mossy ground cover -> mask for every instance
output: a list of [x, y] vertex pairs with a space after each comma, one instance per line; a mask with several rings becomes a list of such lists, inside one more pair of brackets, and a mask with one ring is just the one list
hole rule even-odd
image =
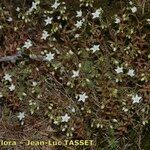
[[46, 145], [34, 146], [23, 144], [5, 146], [1, 144], [0, 149], [13, 149], [18, 150], [27, 149], [39, 149], [44, 150], [51, 149], [66, 150], [70, 149], [75, 150], [142, 150], [150, 150], [149, 126], [150, 86], [150, 34], [149, 30], [150, 22], [150, 5], [149, 1], [106, 1], [102, 0], [98, 1], [91, 0], [73, 1], [50, 1], [46, 0], [34, 1], [25, 0], [21, 1], [18, 0], [14, 1], [2, 0], [0, 3], [0, 118], [0, 133], [1, 143], [5, 140], [25, 141], [30, 140], [51, 141], [78, 140], [93, 140], [95, 144], [84, 146], [73, 143], [69, 145], [62, 143], [62, 146], [48, 146]]

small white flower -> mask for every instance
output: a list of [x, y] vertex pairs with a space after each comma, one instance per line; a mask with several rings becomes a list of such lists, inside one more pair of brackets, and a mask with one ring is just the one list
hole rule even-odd
[[27, 95], [24, 91], [22, 94], [23, 96], [27, 96]]
[[82, 15], [82, 11], [81, 10], [76, 12], [77, 13], [76, 17], [81, 17]]
[[96, 126], [97, 126], [98, 129], [100, 126], [99, 122]]
[[60, 2], [59, 4], [57, 0], [55, 2], [51, 7], [55, 9], [57, 9], [60, 4]]
[[37, 8], [37, 4], [39, 3], [33, 2], [32, 3], [32, 9], [36, 9]]
[[47, 18], [46, 20], [45, 18], [45, 25], [47, 25], [52, 23], [52, 19], [54, 18], [50, 17], [52, 18], [48, 17]]
[[133, 2], [131, 1], [128, 2], [130, 3], [128, 4], [133, 5]]
[[33, 81], [35, 82], [32, 82], [32, 86], [37, 86], [37, 82]]
[[128, 73], [127, 74], [132, 77], [135, 75], [134, 70], [133, 69], [129, 69]]
[[25, 42], [23, 47], [29, 49], [32, 45], [31, 39], [30, 41], [28, 38], [26, 42]]
[[116, 51], [117, 49], [117, 47], [113, 47], [113, 51]]
[[25, 113], [23, 112], [19, 112], [19, 115], [16, 117], [20, 120], [18, 121], [22, 121], [25, 117]]
[[116, 24], [119, 24], [121, 22], [119, 18], [116, 18], [115, 21]]
[[93, 19], [98, 18], [99, 18], [101, 13], [102, 13], [102, 9], [97, 9], [93, 14], [92, 12]]
[[35, 2], [32, 2], [32, 5], [31, 9], [34, 10], [32, 9], [37, 9], [37, 5], [41, 2], [39, 1]]
[[47, 55], [46, 53], [46, 58], [44, 58], [48, 61], [52, 61], [50, 60], [54, 59], [54, 53], [53, 55], [50, 51]]
[[150, 19], [147, 19], [148, 24], [150, 24]]
[[16, 85], [12, 84], [11, 85], [9, 88], [10, 91], [14, 91], [15, 90], [15, 86]]
[[113, 119], [112, 121], [114, 122], [118, 122], [117, 119]]
[[64, 114], [66, 115], [62, 116], [62, 121], [60, 122], [68, 122], [70, 118], [71, 117], [67, 115], [69, 114]]
[[119, 81], [119, 79], [114, 80], [116, 81], [117, 84]]
[[124, 107], [122, 109], [125, 113], [126, 111], [127, 113], [128, 109]]
[[9, 74], [5, 74], [5, 76], [3, 78], [7, 81], [11, 82], [12, 81], [11, 77], [13, 77]]
[[6, 20], [10, 22], [13, 20], [12, 17], [10, 17]]
[[78, 38], [80, 35], [79, 34], [75, 34], [75, 38]]
[[72, 108], [71, 111], [72, 112], [74, 113], [76, 111], [75, 108]]
[[80, 21], [76, 21], [78, 22], [74, 25], [78, 28], [82, 28], [80, 27], [83, 25], [83, 21], [81, 20]]
[[16, 11], [19, 12], [20, 10], [19, 6], [18, 8], [17, 6]]
[[75, 54], [72, 52], [74, 51], [69, 50], [68, 54], [69, 53], [71, 55]]
[[67, 128], [62, 128], [63, 133], [66, 129]]
[[122, 73], [123, 73], [123, 67], [116, 67], [118, 68], [114, 70], [117, 72], [117, 74]]
[[72, 78], [78, 77], [79, 75], [79, 70], [75, 71], [74, 69], [73, 72]]
[[37, 5], [41, 2], [38, 1], [36, 2], [32, 2], [32, 5], [30, 9], [29, 8], [29, 13], [30, 13], [35, 9], [37, 9]]
[[131, 8], [132, 13], [133, 13], [137, 12], [137, 6], [136, 8], [135, 6]]
[[56, 120], [55, 119], [54, 124], [58, 125], [60, 123]]
[[47, 31], [43, 30], [42, 37], [40, 38], [46, 40], [49, 35]]
[[101, 50], [99, 49], [100, 45], [95, 45], [89, 50], [93, 50], [92, 51], [94, 54], [95, 52]]
[[71, 127], [71, 130], [74, 131], [75, 130], [74, 127]]
[[78, 101], [80, 101], [85, 102], [85, 101], [88, 97], [86, 94], [86, 93], [82, 94], [79, 94], [79, 98]]
[[143, 97], [141, 97], [136, 94], [137, 95], [133, 95], [132, 97], [133, 103], [132, 101], [133, 105], [135, 103], [139, 103], [142, 98]]
[[144, 125], [148, 123], [148, 120], [143, 120], [145, 121], [142, 121], [143, 126]]

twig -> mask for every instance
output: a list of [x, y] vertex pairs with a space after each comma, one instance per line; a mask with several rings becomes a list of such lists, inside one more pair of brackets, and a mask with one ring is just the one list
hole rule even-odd
[[20, 59], [18, 58], [23, 56], [21, 54], [17, 54], [15, 55], [9, 56], [5, 56], [0, 58], [0, 62], [10, 62], [15, 63], [17, 59]]
[[[8, 62], [15, 63], [17, 59], [18, 60], [20, 58], [24, 58], [24, 55], [20, 54], [22, 53], [17, 53], [17, 54], [10, 56], [5, 56], [0, 58], [0, 62]], [[34, 55], [29, 55], [29, 59], [39, 61], [46, 61], [45, 57], [44, 57], [41, 55], [36, 55], [38, 56]]]

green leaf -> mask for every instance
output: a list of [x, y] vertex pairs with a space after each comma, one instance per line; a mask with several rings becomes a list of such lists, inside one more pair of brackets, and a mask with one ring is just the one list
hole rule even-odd
[[91, 73], [92, 72], [92, 68], [93, 64], [91, 61], [86, 61], [82, 63], [82, 68], [83, 72], [87, 73]]

